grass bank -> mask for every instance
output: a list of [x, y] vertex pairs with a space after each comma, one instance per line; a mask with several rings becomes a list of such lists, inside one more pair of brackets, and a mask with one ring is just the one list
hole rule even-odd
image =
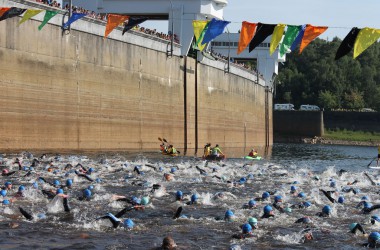
[[360, 142], [376, 142], [380, 143], [380, 133], [374, 132], [355, 131], [343, 130], [326, 130], [325, 129], [323, 138], [333, 140], [357, 141]]

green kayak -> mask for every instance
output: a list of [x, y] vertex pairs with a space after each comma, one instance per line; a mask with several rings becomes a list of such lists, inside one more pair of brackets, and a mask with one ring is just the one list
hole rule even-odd
[[251, 160], [260, 160], [263, 158], [261, 156], [253, 157], [249, 156], [245, 156], [244, 159]]

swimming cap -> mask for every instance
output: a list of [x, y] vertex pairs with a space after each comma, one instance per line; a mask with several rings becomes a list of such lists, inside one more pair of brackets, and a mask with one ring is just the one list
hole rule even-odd
[[317, 176], [314, 176], [315, 181], [316, 180], [320, 180], [320, 177], [316, 175]]
[[330, 183], [330, 187], [331, 187], [335, 188], [336, 186], [336, 182], [335, 181], [331, 181]]
[[37, 213], [37, 217], [40, 219], [46, 219], [46, 215], [42, 213], [39, 213], [38, 215]]
[[229, 250], [241, 250], [241, 249], [240, 245], [236, 244], [232, 244], [229, 248]]
[[266, 205], [264, 208], [264, 213], [268, 213], [272, 211], [273, 210], [271, 206], [270, 205]]
[[98, 183], [102, 182], [102, 179], [98, 178], [96, 178], [96, 182]]
[[285, 212], [290, 213], [292, 212], [292, 209], [289, 207], [285, 207], [284, 210]]
[[89, 189], [85, 189], [83, 192], [84, 197], [87, 198], [91, 197], [92, 194], [90, 190]]
[[90, 167], [87, 172], [88, 173], [90, 174], [95, 171], [94, 170], [92, 167]]
[[251, 173], [249, 174], [248, 174], [247, 178], [249, 179], [253, 179], [254, 177], [255, 176]]
[[30, 171], [34, 171], [34, 167], [29, 167], [29, 169]]
[[63, 189], [60, 188], [56, 190], [56, 194], [63, 194], [63, 192], [64, 194]]
[[246, 223], [242, 226], [242, 232], [245, 233], [250, 233], [252, 230], [252, 226], [250, 224]]
[[175, 171], [178, 170], [174, 167], [171, 168], [171, 173], [177, 172]]
[[176, 192], [176, 197], [178, 198], [182, 198], [183, 196], [183, 192], [179, 190]]
[[2, 174], [8, 174], [9, 173], [8, 169], [3, 169], [2, 172]]
[[0, 193], [1, 196], [5, 197], [7, 195], [7, 191], [5, 190], [1, 190]]
[[356, 227], [357, 223], [351, 223], [349, 226], [349, 230], [351, 231]]
[[147, 196], [143, 197], [141, 199], [141, 205], [147, 205], [149, 202], [149, 197]]
[[9, 205], [10, 203], [10, 201], [8, 200], [3, 200], [3, 204], [5, 205]]
[[91, 190], [95, 188], [94, 187], [93, 185], [89, 185], [91, 186], [87, 186], [89, 187], [87, 188]]
[[252, 225], [253, 224], [257, 224], [258, 223], [257, 219], [253, 217], [249, 217], [248, 219], [248, 223]]
[[380, 233], [376, 232], [372, 232], [369, 236], [368, 239], [370, 239], [377, 242], [378, 241], [380, 240]]
[[255, 200], [251, 200], [248, 202], [248, 206], [251, 207], [255, 206], [256, 205], [256, 201]]
[[308, 217], [304, 217], [303, 219], [303, 223], [311, 223], [311, 219]]
[[302, 204], [306, 207], [310, 207], [312, 204], [308, 201], [307, 201]]
[[294, 191], [298, 188], [296, 186], [291, 186], [291, 191]]
[[369, 201], [367, 200], [369, 200], [368, 196], [364, 196], [360, 199], [363, 200]]
[[66, 181], [66, 185], [69, 187], [71, 187], [73, 182], [73, 180], [71, 179], [67, 179]]
[[133, 195], [132, 200], [133, 202], [137, 204], [141, 204], [141, 199], [138, 198], [134, 196]]
[[28, 171], [30, 169], [26, 166], [24, 166], [23, 169], [24, 171]]
[[232, 218], [230, 217], [234, 216], [234, 214], [231, 210], [227, 210], [225, 213], [225, 218]]
[[60, 185], [60, 181], [58, 180], [54, 180], [53, 184], [56, 186]]
[[345, 198], [343, 196], [339, 196], [338, 199], [338, 203], [344, 203]]
[[322, 212], [326, 214], [330, 214], [332, 209], [331, 208], [329, 205], [325, 205], [322, 210]]
[[132, 229], [134, 227], [134, 223], [131, 219], [127, 219], [123, 221], [125, 222], [123, 223], [125, 228]]
[[36, 182], [34, 182], [33, 185], [34, 188], [38, 188], [38, 183]]
[[353, 189], [354, 194], [356, 194], [360, 193], [360, 189], [358, 188], [354, 188], [356, 189]]
[[303, 192], [300, 192], [298, 195], [298, 197], [303, 198], [307, 197], [305, 196], [307, 195]]
[[364, 208], [371, 208], [372, 206], [372, 204], [368, 202], [365, 201], [363, 202]]
[[162, 172], [163, 170], [163, 168], [161, 167], [159, 167], [159, 171]]
[[372, 216], [371, 217], [371, 218], [379, 222], [380, 222], [380, 217], [376, 215]]
[[299, 182], [298, 181], [294, 181], [293, 184], [299, 184]]
[[197, 194], [193, 194], [191, 197], [191, 201], [193, 202], [197, 201], [198, 197], [198, 195]]
[[25, 187], [22, 185], [20, 185], [18, 189], [19, 192], [21, 192], [25, 190]]
[[265, 199], [269, 197], [271, 195], [267, 192], [265, 192], [262, 194], [262, 198]]
[[247, 180], [245, 177], [243, 177], [239, 180], [240, 184], [241, 184], [245, 183]]
[[6, 182], [5, 183], [5, 187], [12, 185], [12, 183], [8, 181]]
[[278, 195], [277, 194], [274, 198], [274, 201], [277, 202], [282, 202], [282, 196]]

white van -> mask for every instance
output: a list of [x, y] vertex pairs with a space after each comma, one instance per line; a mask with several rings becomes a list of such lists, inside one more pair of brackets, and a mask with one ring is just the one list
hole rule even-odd
[[292, 104], [275, 104], [274, 109], [275, 110], [294, 110], [294, 105]]
[[302, 111], [320, 111], [320, 108], [318, 106], [314, 105], [301, 105], [299, 110]]

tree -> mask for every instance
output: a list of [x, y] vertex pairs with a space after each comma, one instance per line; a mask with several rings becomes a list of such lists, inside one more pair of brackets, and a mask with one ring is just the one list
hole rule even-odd
[[337, 100], [337, 97], [329, 91], [320, 91], [319, 94], [318, 98], [318, 102], [319, 106], [325, 109], [330, 110], [334, 109], [339, 108]]
[[344, 94], [344, 107], [348, 109], [355, 110], [361, 109], [365, 107], [365, 105], [363, 97], [363, 93], [359, 92], [355, 90], [351, 90], [350, 92]]

